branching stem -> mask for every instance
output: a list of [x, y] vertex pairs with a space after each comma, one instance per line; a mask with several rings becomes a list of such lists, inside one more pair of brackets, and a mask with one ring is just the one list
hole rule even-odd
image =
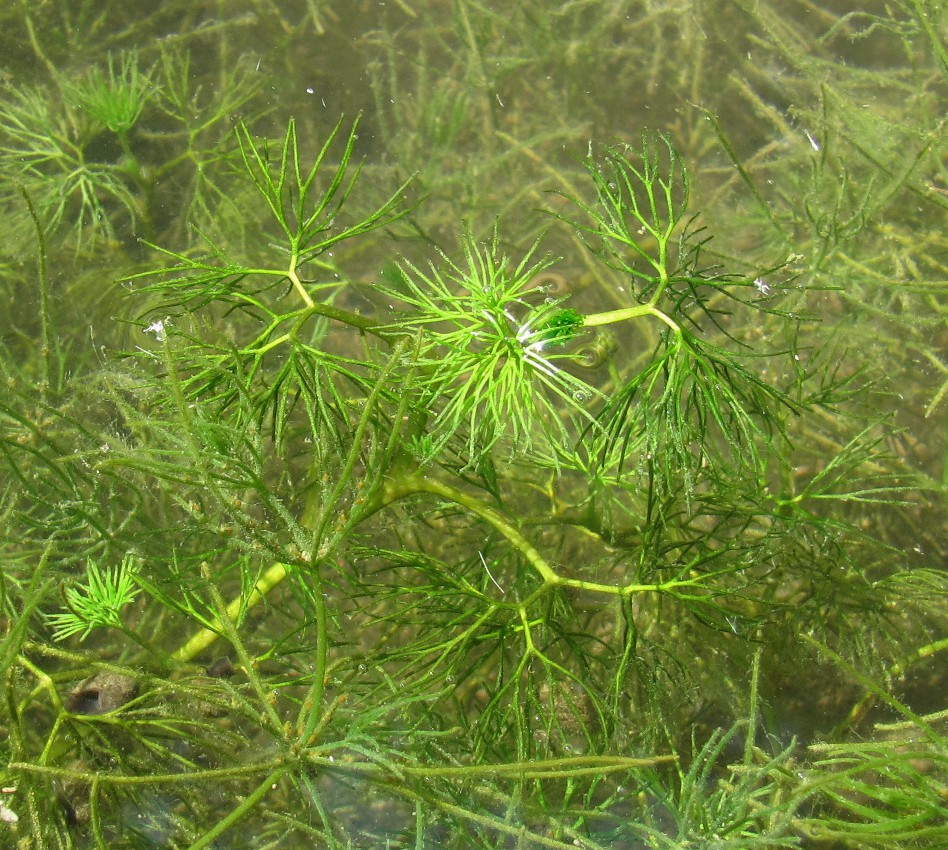
[[291, 258], [290, 264], [287, 271], [287, 275], [297, 292], [308, 308], [312, 308], [316, 305], [312, 298], [303, 286], [296, 270], [298, 261], [298, 255], [295, 251]]

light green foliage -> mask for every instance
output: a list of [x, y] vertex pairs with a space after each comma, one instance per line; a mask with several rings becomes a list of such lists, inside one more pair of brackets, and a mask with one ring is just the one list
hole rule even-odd
[[16, 180], [33, 196], [51, 230], [65, 223], [74, 228], [78, 244], [97, 238], [114, 238], [113, 216], [106, 214], [103, 204], [106, 198], [117, 203], [133, 221], [138, 217], [136, 200], [117, 162], [98, 161], [90, 155], [89, 149], [102, 125], [97, 125], [97, 116], [87, 116], [80, 110], [64, 113], [48, 91], [39, 88], [27, 89], [17, 87], [3, 93], [4, 106], [0, 118], [3, 140], [0, 151], [7, 180]]
[[567, 313], [554, 301], [548, 300], [533, 282], [549, 263], [532, 261], [529, 251], [515, 267], [499, 253], [496, 233], [491, 244], [480, 247], [470, 237], [464, 242], [465, 266], [459, 267], [444, 255], [441, 270], [433, 264], [426, 272], [406, 262], [402, 276], [402, 286], [387, 293], [408, 306], [404, 318], [390, 328], [408, 333], [415, 327], [428, 328], [421, 351], [425, 394], [418, 406], [430, 411], [432, 419], [430, 459], [460, 431], [467, 431], [467, 451], [474, 465], [501, 440], [519, 453], [528, 452], [537, 438], [554, 449], [570, 439], [563, 412], [580, 422], [593, 420], [586, 409], [599, 392], [562, 366], [569, 356], [552, 350], [576, 336], [583, 319], [574, 311]]
[[85, 586], [66, 588], [65, 595], [69, 611], [50, 615], [48, 619], [54, 630], [53, 639], [61, 641], [77, 633], [83, 641], [95, 628], [112, 627], [122, 627], [121, 610], [133, 601], [140, 591], [134, 584], [134, 559], [126, 557], [117, 569], [102, 571], [92, 560], [88, 561]]
[[944, 123], [945, 35], [928, 2], [888, 3], [841, 15], [809, 3], [441, 3], [257, 2], [242, 4], [75, 2], [0, 7], [0, 209], [6, 220], [0, 250], [0, 847], [87, 850], [239, 848], [605, 848], [943, 847], [946, 840], [945, 625], [944, 434], [930, 425], [944, 403]]
[[75, 81], [64, 79], [62, 85], [67, 99], [75, 109], [80, 110], [96, 124], [106, 128], [124, 140], [136, 124], [148, 100], [155, 91], [148, 72], [139, 70], [137, 54], [129, 52], [122, 55], [118, 60], [109, 54], [106, 70], [96, 66], [82, 79]]
[[247, 171], [285, 235], [292, 256], [291, 271], [323, 254], [340, 241], [362, 234], [390, 223], [400, 214], [396, 211], [402, 189], [397, 190], [378, 210], [366, 218], [345, 226], [337, 218], [361, 170], [361, 165], [349, 170], [358, 124], [358, 120], [353, 124], [332, 176], [321, 186], [316, 182], [327, 154], [341, 126], [341, 121], [330, 133], [310, 168], [302, 166], [294, 121], [289, 122], [278, 163], [272, 163], [267, 143], [256, 145], [245, 125], [238, 129], [241, 154]]
[[[599, 239], [593, 248], [600, 248], [609, 262], [636, 281], [635, 299], [644, 302], [660, 299], [663, 289], [675, 282], [675, 276], [683, 275], [686, 283], [691, 264], [684, 257], [676, 261], [672, 253], [678, 238], [683, 246], [687, 245], [684, 229], [689, 197], [689, 178], [678, 153], [666, 137], [651, 138], [645, 135], [640, 150], [629, 146], [605, 149], [601, 162], [591, 157], [587, 162], [587, 169], [595, 185], [597, 200], [595, 208], [571, 198], [592, 220], [591, 224], [576, 223], [577, 228]], [[655, 244], [654, 252], [643, 246], [650, 242]]]

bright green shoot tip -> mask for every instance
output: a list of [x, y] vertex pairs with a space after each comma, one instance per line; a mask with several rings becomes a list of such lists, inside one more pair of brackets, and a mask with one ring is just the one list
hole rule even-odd
[[107, 69], [96, 66], [83, 78], [68, 83], [64, 87], [70, 99], [97, 123], [123, 138], [136, 124], [146, 103], [156, 90], [149, 72], [140, 70], [137, 53], [125, 51], [118, 60], [110, 54], [107, 61]]
[[54, 630], [54, 640], [61, 641], [78, 633], [82, 641], [94, 630], [101, 627], [124, 628], [120, 611], [140, 593], [135, 582], [135, 563], [132, 557], [126, 556], [119, 567], [109, 570], [103, 570], [92, 560], [88, 560], [85, 586], [66, 588], [65, 595], [69, 611], [51, 615], [48, 619]]
[[574, 417], [592, 421], [586, 406], [599, 392], [563, 368], [569, 355], [555, 351], [577, 335], [584, 321], [580, 314], [544, 297], [534, 282], [548, 261], [532, 262], [532, 250], [515, 266], [499, 253], [496, 236], [489, 245], [480, 245], [468, 237], [463, 246], [465, 261], [462, 267], [445, 257], [441, 267], [424, 270], [405, 262], [401, 285], [387, 293], [412, 308], [393, 328], [402, 331], [423, 326], [427, 331], [421, 357], [427, 373], [424, 384], [434, 416], [434, 446], [439, 449], [454, 434], [464, 431], [472, 457], [477, 457], [501, 440], [508, 441], [514, 454], [529, 450], [537, 443], [563, 445], [568, 435], [566, 424]]

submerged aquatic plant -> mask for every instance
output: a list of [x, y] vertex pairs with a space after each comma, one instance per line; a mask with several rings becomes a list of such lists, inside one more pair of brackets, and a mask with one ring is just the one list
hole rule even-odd
[[67, 612], [50, 615], [49, 622], [54, 628], [53, 638], [59, 641], [78, 634], [83, 641], [94, 629], [111, 626], [122, 628], [121, 610], [133, 601], [140, 591], [134, 584], [134, 560], [127, 557], [117, 569], [103, 571], [92, 561], [88, 561], [85, 587], [66, 589], [65, 595], [68, 608]]
[[95, 123], [114, 133], [123, 144], [127, 145], [129, 132], [134, 128], [149, 98], [154, 94], [155, 88], [150, 73], [140, 71], [137, 54], [128, 52], [117, 59], [109, 54], [106, 70], [96, 65], [84, 78], [77, 81], [65, 80], [63, 84], [67, 99], [75, 108], [83, 110]]
[[421, 352], [426, 398], [419, 401], [419, 408], [429, 411], [433, 425], [427, 432], [426, 459], [430, 460], [462, 430], [467, 430], [467, 450], [474, 464], [500, 441], [522, 453], [529, 450], [536, 438], [557, 446], [570, 439], [563, 421], [564, 415], [592, 420], [586, 409], [599, 392], [563, 367], [572, 356], [557, 350], [577, 336], [583, 324], [582, 315], [547, 298], [534, 282], [549, 263], [531, 263], [530, 251], [515, 267], [498, 252], [497, 234], [489, 245], [479, 246], [470, 237], [464, 242], [465, 266], [461, 269], [446, 256], [426, 272], [408, 263], [400, 271], [399, 285], [386, 293], [407, 306], [403, 318], [389, 327], [392, 332], [411, 333], [415, 327], [425, 328]]
[[[43, 112], [27, 115], [41, 88], [11, 83], [0, 106], [0, 169], [17, 189], [1, 199], [33, 249], [35, 270], [19, 274], [8, 245], [1, 270], [8, 301], [39, 282], [40, 327], [4, 318], [0, 442], [4, 569], [0, 577], [2, 712], [0, 827], [24, 847], [202, 847], [255, 845], [278, 847], [780, 847], [830, 839], [846, 846], [940, 846], [947, 745], [939, 706], [913, 710], [896, 680], [944, 651], [943, 572], [891, 568], [895, 543], [872, 535], [865, 510], [914, 509], [933, 483], [890, 456], [897, 433], [858, 405], [872, 384], [835, 349], [838, 336], [811, 323], [798, 280], [823, 274], [879, 198], [850, 215], [814, 190], [806, 210], [816, 230], [809, 267], [771, 232], [759, 257], [717, 248], [711, 233], [733, 226], [724, 216], [699, 220], [692, 206], [703, 147], [688, 126], [642, 135], [639, 144], [587, 145], [565, 128], [530, 140], [566, 137], [586, 158], [554, 167], [552, 155], [523, 185], [510, 160], [533, 147], [511, 141], [495, 86], [518, 84], [513, 69], [548, 66], [537, 28], [570, 34], [568, 62], [590, 68], [598, 58], [571, 3], [516, 31], [520, 54], [492, 56], [494, 31], [513, 32], [509, 17], [460, 1], [455, 21], [464, 71], [442, 81], [438, 99], [325, 127], [303, 109], [295, 120], [246, 117], [224, 135], [225, 118], [254, 95], [219, 40], [223, 84], [205, 101], [185, 53], [112, 53], [97, 70], [57, 71]], [[430, 144], [418, 182], [432, 197], [417, 201], [412, 180], [361, 157], [370, 125], [392, 145]], [[503, 186], [503, 203], [545, 207], [527, 218], [445, 215], [437, 178], [475, 198]], [[124, 323], [66, 312], [100, 286], [102, 266], [121, 282]], [[602, 3], [591, 30], [607, 41], [626, 18], [624, 3]], [[290, 63], [296, 26], [321, 26], [321, 14], [268, 16], [284, 37]], [[94, 249], [100, 265], [62, 290], [57, 270]], [[62, 196], [62, 175], [80, 169], [99, 208]], [[752, 163], [737, 162], [733, 179], [760, 202]], [[478, 138], [488, 149], [470, 175], [462, 151]], [[872, 726], [860, 726], [875, 702], [897, 714]], [[181, 218], [167, 214], [168, 183], [181, 189]], [[720, 121], [704, 132], [730, 152]], [[822, 717], [806, 717], [822, 684]], [[375, 36], [396, 55], [394, 29]], [[662, 16], [644, 22], [660, 42]], [[69, 135], [87, 119], [97, 135]], [[106, 202], [118, 184], [129, 204]]]

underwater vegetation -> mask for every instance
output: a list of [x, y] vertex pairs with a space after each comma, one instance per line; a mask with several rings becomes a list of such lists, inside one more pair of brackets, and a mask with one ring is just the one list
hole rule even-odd
[[948, 360], [946, 356], [946, 15], [936, 0], [848, 4], [543, 0], [527, 4], [397, 0], [137, 4], [76, 0], [7, 4], [0, 12], [0, 674], [0, 847], [59, 848], [940, 848], [948, 842], [948, 705], [945, 701]]

